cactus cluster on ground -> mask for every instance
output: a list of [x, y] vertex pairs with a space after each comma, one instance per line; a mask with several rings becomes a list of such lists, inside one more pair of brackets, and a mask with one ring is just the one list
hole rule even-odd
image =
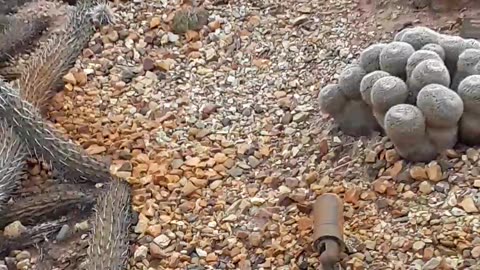
[[452, 148], [459, 142], [469, 145], [480, 144], [480, 42], [472, 39], [464, 39], [460, 37], [442, 34], [428, 28], [419, 26], [405, 29], [396, 34], [393, 41], [387, 44], [383, 43], [374, 44], [362, 51], [357, 62], [348, 65], [341, 73], [337, 83], [327, 85], [320, 91], [319, 102], [321, 109], [332, 116], [343, 132], [353, 136], [368, 135], [375, 131], [383, 131], [393, 143], [397, 151], [403, 158], [413, 161], [429, 161], [445, 150]]

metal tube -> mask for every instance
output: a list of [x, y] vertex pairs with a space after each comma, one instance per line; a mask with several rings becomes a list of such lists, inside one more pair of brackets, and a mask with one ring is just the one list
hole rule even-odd
[[343, 226], [344, 222], [343, 211], [343, 201], [335, 194], [329, 192], [318, 197], [313, 207], [314, 231], [313, 235], [314, 239], [314, 248], [320, 255], [320, 260], [324, 269], [327, 270], [334, 269], [335, 264], [340, 261], [340, 253], [346, 248], [343, 239]]

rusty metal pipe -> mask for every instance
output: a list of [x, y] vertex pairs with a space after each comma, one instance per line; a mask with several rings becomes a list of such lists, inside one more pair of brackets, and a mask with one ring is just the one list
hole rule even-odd
[[345, 250], [345, 244], [343, 238], [343, 226], [344, 222], [343, 209], [343, 202], [336, 194], [330, 193], [326, 193], [319, 197], [314, 204], [313, 209], [314, 229], [313, 236], [314, 240], [313, 247], [320, 255], [320, 261], [324, 270], [335, 269], [335, 265], [340, 261], [340, 253]]

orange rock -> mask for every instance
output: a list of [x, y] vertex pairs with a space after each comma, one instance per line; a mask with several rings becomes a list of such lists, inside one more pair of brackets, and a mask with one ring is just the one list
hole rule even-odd
[[160, 26], [161, 22], [161, 18], [157, 17], [153, 17], [150, 21], [149, 25], [150, 27], [150, 29], [156, 28], [156, 27]]
[[394, 165], [387, 170], [387, 174], [392, 177], [394, 178], [394, 177], [398, 176], [398, 174], [402, 171], [403, 167], [403, 162], [404, 161], [400, 160], [396, 162], [395, 161]]
[[359, 188], [351, 188], [346, 191], [345, 194], [344, 198], [345, 202], [355, 204], [357, 204], [360, 197], [361, 191]]
[[221, 164], [225, 162], [228, 158], [224, 153], [217, 153], [214, 155], [214, 159], [216, 163]]
[[189, 53], [188, 56], [189, 58], [194, 59], [199, 59], [203, 56], [202, 55], [200, 52], [196, 51]]
[[212, 31], [214, 31], [220, 28], [221, 26], [220, 22], [216, 20], [214, 21], [209, 23], [208, 26]]
[[251, 28], [259, 26], [261, 22], [261, 18], [259, 16], [253, 15], [255, 16], [251, 16], [248, 20], [247, 23], [248, 27], [252, 27]]
[[165, 177], [168, 183], [177, 183], [180, 179], [181, 178], [177, 175], [165, 175]]
[[313, 222], [311, 218], [307, 217], [302, 217], [297, 220], [298, 229], [301, 231], [305, 231], [311, 229], [313, 225]]
[[189, 30], [185, 33], [186, 41], [189, 42], [194, 41], [198, 41], [200, 38], [200, 36], [198, 32], [196, 31]]
[[185, 165], [189, 166], [194, 167], [198, 166], [200, 164], [201, 160], [199, 157], [194, 157], [190, 158], [185, 161]]
[[389, 185], [388, 181], [387, 181], [383, 179], [377, 179], [373, 184], [374, 191], [378, 193], [382, 194], [386, 192]]
[[82, 71], [78, 72], [76, 72], [73, 74], [77, 83], [78, 86], [84, 86], [87, 82], [87, 74]]
[[415, 166], [410, 169], [410, 176], [414, 179], [419, 181], [424, 180], [428, 180], [428, 178], [426, 170], [422, 167], [418, 166]]
[[90, 146], [86, 149], [86, 152], [91, 155], [96, 155], [104, 152], [108, 149], [105, 148], [107, 147], [101, 146], [95, 144]]
[[217, 262], [218, 260], [218, 256], [214, 253], [209, 253], [206, 257], [206, 261], [209, 263]]

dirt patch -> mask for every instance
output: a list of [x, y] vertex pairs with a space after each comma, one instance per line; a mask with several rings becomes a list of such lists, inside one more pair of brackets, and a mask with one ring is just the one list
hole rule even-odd
[[[16, 14], [16, 16], [27, 19], [27, 20], [32, 17], [32, 13], [36, 16], [47, 16], [52, 18], [52, 23], [49, 28], [49, 32], [57, 31], [65, 25], [67, 17], [68, 10], [73, 10], [73, 7], [63, 3], [59, 2], [51, 2], [44, 0], [37, 1], [28, 3], [19, 10]], [[47, 39], [48, 35], [44, 35]]]
[[358, 8], [363, 11], [363, 17], [368, 18], [374, 17], [376, 22], [376, 29], [371, 26], [371, 31], [381, 29], [382, 33], [395, 33], [406, 27], [420, 25], [429, 27], [443, 33], [454, 34], [459, 34], [463, 18], [480, 18], [480, 2], [472, 0], [455, 1], [449, 0], [433, 0], [429, 7], [418, 9], [414, 7], [411, 1], [397, 0], [359, 0], [358, 4]]

